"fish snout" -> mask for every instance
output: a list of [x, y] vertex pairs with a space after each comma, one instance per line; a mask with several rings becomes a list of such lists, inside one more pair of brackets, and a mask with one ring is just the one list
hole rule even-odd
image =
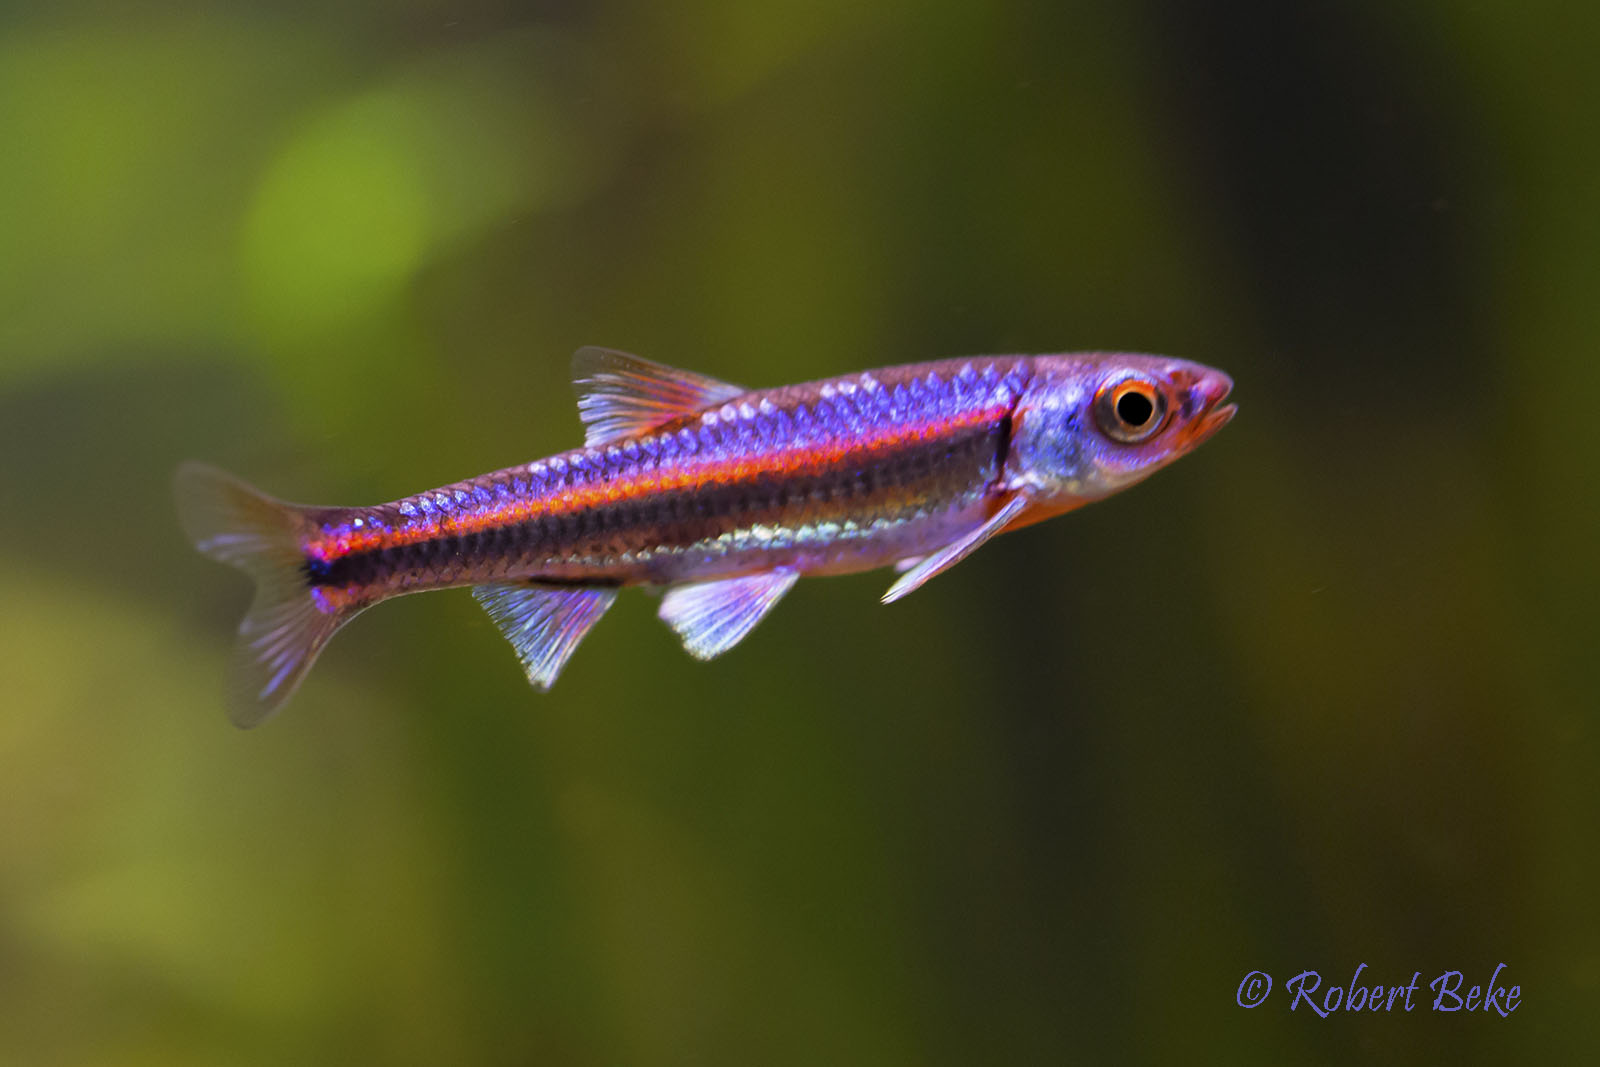
[[1222, 403], [1232, 392], [1233, 380], [1226, 373], [1210, 368], [1204, 368], [1180, 385], [1185, 391], [1183, 407], [1189, 419], [1186, 445], [1192, 447], [1204, 441], [1230, 421], [1237, 411], [1236, 405]]

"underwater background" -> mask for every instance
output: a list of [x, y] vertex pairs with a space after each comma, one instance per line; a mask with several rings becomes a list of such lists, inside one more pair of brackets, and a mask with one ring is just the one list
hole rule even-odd
[[[108, 3], [70, 0], [0, 10], [0, 1060], [21, 1064], [485, 1063], [489, 1064], [1237, 1062], [1574, 1062], [1600, 1040], [1597, 670], [1600, 505], [1600, 7], [1569, 3], [794, 2]], [[403, 599], [368, 614], [334, 641], [284, 715], [246, 734], [223, 717], [224, 666], [249, 582], [192, 552], [177, 528], [168, 481], [179, 460], [205, 458], [288, 500], [374, 503], [579, 444], [568, 355], [596, 343], [758, 387], [949, 355], [1101, 349], [1169, 352], [1231, 372], [1240, 416], [1204, 448], [1127, 494], [997, 541], [902, 604], [877, 605], [890, 573], [804, 582], [746, 643], [711, 665], [689, 659], [641, 593], [627, 594], [543, 696], [466, 591]], [[1344, 986], [1420, 982], [1414, 1012], [1290, 1012], [1285, 982], [1305, 969]], [[1426, 983], [1452, 969], [1481, 985], [1501, 962], [1522, 1000], [1511, 1016], [1434, 1012]], [[1239, 1005], [1251, 971], [1276, 981], [1265, 1004]]]

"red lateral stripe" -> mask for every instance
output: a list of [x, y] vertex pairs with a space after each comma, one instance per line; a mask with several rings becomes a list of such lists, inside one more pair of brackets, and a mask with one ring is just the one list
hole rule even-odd
[[320, 561], [329, 562], [350, 554], [408, 546], [446, 536], [468, 535], [506, 525], [515, 525], [543, 515], [562, 515], [645, 498], [662, 492], [747, 481], [760, 474], [801, 475], [835, 464], [853, 454], [890, 451], [997, 421], [1010, 409], [996, 405], [947, 417], [872, 430], [858, 438], [688, 464], [678, 462], [646, 472], [639, 472], [597, 484], [573, 486], [551, 497], [528, 496], [468, 514], [437, 516], [396, 529], [342, 530], [335, 534], [322, 534], [308, 541], [305, 551]]

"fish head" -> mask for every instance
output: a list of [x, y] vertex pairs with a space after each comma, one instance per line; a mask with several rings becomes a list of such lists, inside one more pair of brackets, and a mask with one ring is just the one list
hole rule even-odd
[[1019, 402], [1013, 422], [1012, 446], [1007, 462], [1011, 485], [1065, 508], [1108, 495], [1137, 482], [1189, 452], [1208, 439], [1235, 415], [1235, 405], [1224, 403], [1233, 386], [1228, 374], [1201, 364], [1167, 357], [1121, 353], [1037, 356], [1033, 379]]

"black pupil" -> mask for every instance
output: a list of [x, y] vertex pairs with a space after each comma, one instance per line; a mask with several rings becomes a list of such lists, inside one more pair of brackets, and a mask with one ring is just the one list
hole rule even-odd
[[1117, 417], [1125, 424], [1135, 428], [1142, 427], [1148, 423], [1154, 414], [1154, 407], [1150, 398], [1138, 391], [1130, 390], [1118, 397], [1116, 404]]

